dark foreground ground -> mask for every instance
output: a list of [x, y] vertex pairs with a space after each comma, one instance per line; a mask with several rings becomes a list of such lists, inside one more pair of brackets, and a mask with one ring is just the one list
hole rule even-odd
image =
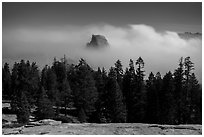
[[10, 134], [18, 134], [31, 135], [29, 134], [36, 135], [156, 135], [202, 135], [202, 126], [200, 125], [162, 125], [152, 124], [132, 123], [116, 123], [104, 124], [86, 123], [82, 124], [66, 123], [61, 123], [63, 124], [54, 125], [50, 125], [30, 126], [24, 126], [16, 128], [2, 128], [2, 134], [6, 135]]

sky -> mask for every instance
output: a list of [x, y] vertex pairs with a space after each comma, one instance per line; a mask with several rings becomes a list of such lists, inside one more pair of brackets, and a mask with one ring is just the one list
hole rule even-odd
[[137, 2], [133, 3], [104, 3], [100, 2], [92, 3], [89, 2], [85, 3], [33, 3], [3, 3], [3, 27], [20, 26], [32, 26], [34, 27], [52, 25], [50, 26], [67, 25], [77, 25], [104, 24], [108, 24], [116, 26], [123, 26], [129, 24], [143, 24], [150, 25], [154, 27], [159, 30], [166, 30], [184, 32], [182, 31], [201, 32], [202, 18], [202, 7], [201, 3], [170, 3], [166, 2], [162, 3], [154, 2], [141, 3]]
[[[135, 60], [140, 56], [144, 59], [146, 75], [148, 76], [151, 71], [155, 73], [159, 71], [164, 75], [168, 71], [173, 71], [178, 65], [179, 58], [189, 56], [195, 64], [195, 74], [201, 82], [202, 64], [201, 40], [194, 39], [188, 40], [181, 39], [176, 32], [202, 32], [202, 3], [166, 3], [151, 2], [141, 3], [99, 3], [48, 3], [3, 3], [2, 5], [2, 53], [3, 63], [8, 62], [11, 64], [22, 59], [34, 61], [42, 68], [46, 64], [51, 64], [54, 57], [61, 58], [64, 54], [69, 58], [73, 60], [77, 60], [81, 57], [85, 58], [93, 67], [104, 66], [108, 69], [118, 58], [122, 61], [124, 68], [127, 66], [130, 58]], [[97, 34], [104, 35], [110, 44], [110, 48], [103, 50], [87, 50], [85, 47], [87, 42], [89, 42], [92, 34]]]

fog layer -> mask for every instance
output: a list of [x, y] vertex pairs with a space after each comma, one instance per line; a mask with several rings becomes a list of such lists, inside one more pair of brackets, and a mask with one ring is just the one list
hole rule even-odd
[[[107, 69], [114, 65], [117, 59], [122, 60], [123, 68], [127, 67], [130, 59], [136, 60], [140, 56], [142, 57], [145, 63], [145, 72], [147, 77], [152, 70], [154, 74], [159, 71], [163, 75], [169, 71], [173, 71], [178, 65], [179, 58], [182, 57], [190, 56], [193, 63], [195, 63], [195, 72], [200, 82], [201, 82], [202, 70], [202, 41], [199, 39], [184, 40], [179, 37], [176, 32], [164, 31], [166, 32], [157, 32], [153, 27], [142, 24], [137, 25], [130, 25], [122, 27], [117, 27], [110, 25], [101, 25], [79, 26], [64, 26], [58, 27], [54, 26], [42, 27], [32, 27], [10, 28], [3, 28], [3, 43], [2, 47], [3, 57], [3, 63], [8, 62], [11, 64], [22, 59], [34, 61], [42, 68], [46, 64], [51, 64], [54, 57], [61, 58], [65, 54], [67, 58], [71, 58], [73, 60], [77, 60], [80, 58], [84, 58], [94, 68], [103, 66]], [[86, 43], [90, 41], [92, 34], [97, 34], [104, 35], [110, 44], [110, 47], [105, 49], [92, 50], [86, 48]]]

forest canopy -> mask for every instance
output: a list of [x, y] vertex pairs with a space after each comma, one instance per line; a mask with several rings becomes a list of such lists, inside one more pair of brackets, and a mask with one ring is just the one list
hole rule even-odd
[[[95, 70], [90, 67], [84, 59], [80, 59], [78, 64], [69, 64], [65, 57], [60, 60], [55, 58], [51, 66], [46, 65], [41, 71], [35, 62], [21, 60], [20, 62], [16, 62], [10, 70], [9, 64], [5, 63], [2, 69], [2, 90], [3, 100], [11, 100], [11, 104], [12, 110], [16, 113], [18, 122], [21, 123], [29, 123], [29, 117], [32, 113], [38, 119], [52, 118], [55, 119], [62, 115], [63, 113], [66, 118], [68, 108], [76, 108], [76, 113], [74, 114], [80, 122], [109, 123], [121, 123], [125, 122], [130, 123], [148, 123], [171, 124], [202, 124], [202, 91], [201, 86], [193, 72], [194, 68], [194, 64], [189, 57], [185, 58], [181, 57], [174, 72], [169, 71], [162, 77], [159, 71], [156, 74], [150, 73], [147, 79], [144, 78], [145, 74], [145, 61], [140, 57], [134, 60], [130, 59], [128, 68], [124, 69], [120, 60], [117, 60], [114, 65], [108, 71], [103, 68], [99, 68]], [[64, 111], [60, 112], [62, 108]], [[35, 111], [32, 110], [36, 107]]]

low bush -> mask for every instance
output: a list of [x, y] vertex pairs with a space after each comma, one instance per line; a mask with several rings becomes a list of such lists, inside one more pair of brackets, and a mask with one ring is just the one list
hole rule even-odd
[[53, 120], [60, 121], [63, 123], [73, 123], [73, 120], [71, 118], [64, 116], [58, 116], [54, 118], [53, 119]]

